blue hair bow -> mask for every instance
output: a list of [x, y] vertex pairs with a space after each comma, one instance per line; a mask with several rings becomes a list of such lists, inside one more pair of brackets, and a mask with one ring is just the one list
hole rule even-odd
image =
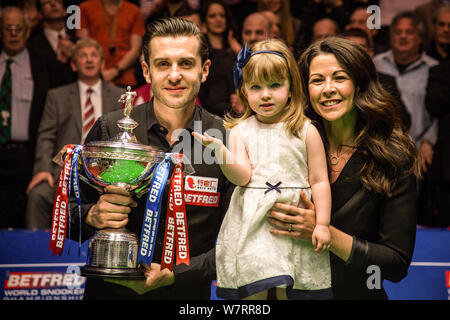
[[243, 79], [242, 73], [243, 75], [242, 70], [248, 62], [250, 58], [251, 57], [257, 54], [265, 53], [269, 53], [277, 55], [281, 57], [287, 61], [286, 57], [282, 54], [278, 52], [270, 50], [263, 50], [257, 51], [253, 53], [251, 52], [251, 48], [248, 48], [248, 44], [246, 42], [243, 47], [239, 53], [237, 57], [237, 61], [233, 69], [233, 77], [234, 83], [236, 90], [239, 88], [242, 82], [242, 77]]
[[239, 53], [237, 57], [237, 61], [234, 67], [233, 72], [233, 77], [235, 88], [238, 89], [242, 81], [242, 69], [248, 62], [251, 56], [251, 49], [248, 49], [248, 46], [246, 42], [243, 47]]

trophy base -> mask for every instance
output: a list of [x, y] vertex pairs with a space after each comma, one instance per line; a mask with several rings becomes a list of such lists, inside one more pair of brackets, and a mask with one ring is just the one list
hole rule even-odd
[[116, 279], [135, 280], [139, 280], [146, 279], [144, 272], [139, 268], [109, 268], [95, 267], [86, 265], [86, 266], [81, 267], [81, 275], [88, 278], [103, 279]]

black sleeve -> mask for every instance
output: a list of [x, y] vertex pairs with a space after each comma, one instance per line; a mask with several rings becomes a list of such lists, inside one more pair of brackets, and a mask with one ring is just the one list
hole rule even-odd
[[393, 193], [392, 197], [385, 197], [379, 213], [379, 224], [378, 228], [379, 240], [376, 242], [370, 242], [354, 237], [353, 245], [349, 259], [346, 264], [353, 268], [366, 270], [368, 266], [374, 265], [379, 267], [383, 278], [394, 282], [398, 282], [406, 276], [412, 258], [415, 241], [417, 216], [416, 218], [416, 181], [415, 177], [405, 173], [398, 183]]

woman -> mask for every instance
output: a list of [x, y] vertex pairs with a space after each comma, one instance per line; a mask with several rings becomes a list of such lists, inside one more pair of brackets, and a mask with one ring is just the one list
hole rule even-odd
[[212, 63], [207, 81], [202, 86], [199, 95], [200, 102], [204, 108], [210, 112], [223, 117], [230, 109], [230, 95], [234, 93], [234, 88], [232, 75], [232, 71], [236, 57], [231, 47], [236, 40], [232, 36], [231, 25], [232, 17], [230, 11], [222, 1], [218, 0], [213, 0], [206, 4], [201, 13], [201, 17], [205, 27], [206, 31], [205, 37], [207, 40], [209, 48], [209, 57]]
[[[332, 194], [332, 212], [330, 229], [332, 245], [331, 250], [332, 287], [335, 299], [388, 299], [381, 284], [383, 279], [398, 282], [406, 275], [414, 249], [416, 220], [415, 181], [420, 174], [416, 148], [395, 111], [397, 102], [379, 84], [371, 57], [358, 45], [344, 38], [331, 37], [312, 44], [303, 54], [299, 61], [303, 88], [306, 94], [307, 114], [315, 123], [321, 133], [328, 155], [329, 174]], [[280, 203], [275, 205], [269, 220], [275, 227], [272, 233], [311, 241], [311, 232], [315, 224], [314, 205], [302, 197], [306, 209]]]
[[297, 35], [301, 30], [302, 23], [299, 18], [292, 17], [290, 0], [259, 0], [258, 5], [258, 11], [268, 10], [268, 11], [272, 12], [278, 16], [280, 25], [281, 38], [286, 42], [289, 47], [293, 48], [295, 40]]

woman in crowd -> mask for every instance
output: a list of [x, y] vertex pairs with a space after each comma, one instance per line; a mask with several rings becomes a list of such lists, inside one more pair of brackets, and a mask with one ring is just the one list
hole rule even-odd
[[[342, 38], [331, 37], [313, 44], [301, 56], [299, 64], [307, 107], [306, 113], [317, 127], [322, 136], [328, 156], [328, 164], [332, 195], [332, 211], [330, 228], [332, 245], [330, 251], [333, 296], [337, 299], [388, 299], [381, 282], [385, 279], [397, 282], [406, 276], [414, 248], [416, 228], [416, 198], [415, 182], [420, 173], [416, 148], [395, 111], [397, 101], [379, 85], [374, 65], [370, 57], [359, 45]], [[311, 233], [315, 225], [315, 212], [313, 203], [301, 196], [307, 209], [277, 202], [268, 221], [275, 226], [270, 232], [284, 236], [298, 238], [311, 242]]]
[[205, 29], [205, 36], [207, 40], [209, 48], [209, 57], [212, 63], [207, 81], [201, 87], [199, 94], [199, 99], [203, 107], [210, 112], [222, 116], [230, 110], [230, 96], [234, 91], [232, 72], [236, 57], [231, 47], [234, 43], [240, 46], [234, 38], [231, 25], [232, 17], [228, 8], [221, 0], [214, 0], [207, 3], [202, 10], [201, 16]]

